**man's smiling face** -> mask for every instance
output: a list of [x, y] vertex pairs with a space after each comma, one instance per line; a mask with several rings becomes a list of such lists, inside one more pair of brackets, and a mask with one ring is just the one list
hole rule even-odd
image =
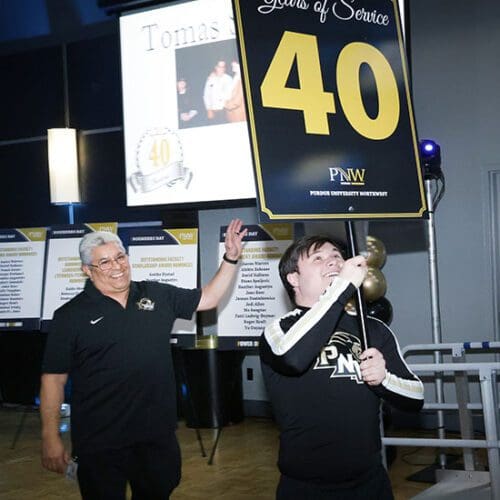
[[295, 295], [295, 301], [299, 306], [310, 307], [316, 303], [321, 295], [331, 283], [334, 277], [338, 275], [345, 262], [340, 251], [332, 243], [326, 243], [316, 248], [312, 247], [308, 253], [304, 253], [298, 260], [297, 265], [298, 271], [288, 274], [287, 278], [290, 284], [294, 287]]
[[[96, 288], [104, 295], [113, 296], [127, 292], [130, 286], [131, 274], [129, 261], [126, 255], [117, 243], [111, 242], [94, 248], [92, 252], [92, 265], [82, 265], [82, 270], [91, 280]], [[100, 263], [107, 263], [112, 265], [109, 269], [103, 270], [98, 267]]]

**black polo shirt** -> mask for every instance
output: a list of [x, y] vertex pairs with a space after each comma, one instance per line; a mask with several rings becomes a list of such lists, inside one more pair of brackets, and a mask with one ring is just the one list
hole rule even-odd
[[126, 308], [114, 300], [100, 293], [88, 279], [83, 291], [70, 301], [55, 311], [47, 341], [42, 371], [46, 373], [68, 373], [72, 382], [71, 415], [73, 454], [79, 454], [118, 448], [141, 442], [159, 442], [169, 439], [176, 426], [177, 417], [175, 380], [171, 354], [170, 335], [175, 318], [190, 319], [201, 299], [201, 289], [190, 290], [155, 282], [132, 282]]

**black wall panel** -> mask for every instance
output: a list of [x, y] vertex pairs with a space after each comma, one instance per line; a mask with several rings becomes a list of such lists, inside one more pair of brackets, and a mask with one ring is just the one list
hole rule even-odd
[[38, 141], [5, 145], [0, 147], [0, 166], [2, 174], [2, 179], [0, 183], [0, 227], [6, 228], [11, 227], [41, 227], [52, 224], [67, 223], [67, 211], [65, 207], [58, 207], [50, 204], [50, 195], [47, 154], [47, 143], [43, 140]]
[[62, 51], [60, 46], [41, 49], [0, 57], [0, 73], [2, 80], [0, 124], [0, 140], [7, 140], [46, 135], [47, 128], [64, 126], [64, 93], [62, 63]]
[[118, 34], [105, 36], [68, 45], [67, 51], [68, 69], [68, 89], [70, 108], [70, 125], [81, 130], [96, 129], [119, 126], [123, 121], [120, 64], [120, 49], [119, 38]]
[[[0, 132], [0, 168], [3, 176], [0, 185], [0, 227], [26, 227], [65, 224], [69, 222], [67, 206], [51, 206], [48, 172], [47, 143], [45, 139], [29, 139], [46, 135], [48, 128], [65, 126], [64, 103], [63, 49], [58, 46], [0, 57], [0, 70], [3, 80], [3, 92], [1, 97]], [[81, 193], [83, 202], [74, 209], [75, 223], [107, 221], [137, 221], [162, 220], [162, 214], [158, 208], [127, 208], [126, 203], [121, 82], [119, 36], [118, 32], [68, 44], [66, 51], [70, 125], [78, 130]], [[8, 143], [20, 139], [29, 140]], [[111, 128], [116, 131], [104, 131]]]

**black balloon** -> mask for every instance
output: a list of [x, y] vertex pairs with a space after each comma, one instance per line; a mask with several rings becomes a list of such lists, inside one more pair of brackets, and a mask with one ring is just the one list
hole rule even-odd
[[367, 314], [376, 318], [384, 322], [388, 325], [392, 322], [393, 316], [393, 311], [392, 306], [388, 299], [384, 297], [382, 297], [374, 301], [367, 303]]

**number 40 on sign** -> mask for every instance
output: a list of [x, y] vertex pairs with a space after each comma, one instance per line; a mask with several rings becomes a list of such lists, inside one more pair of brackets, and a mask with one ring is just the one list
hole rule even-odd
[[[362, 136], [371, 140], [382, 140], [391, 136], [397, 128], [400, 117], [400, 103], [397, 82], [389, 62], [379, 50], [370, 44], [362, 42], [351, 42], [342, 49], [336, 62], [336, 75], [338, 100], [349, 123]], [[263, 107], [303, 111], [305, 133], [327, 135], [331, 133], [327, 115], [336, 113], [335, 93], [324, 91], [317, 36], [285, 30], [261, 84], [261, 94]], [[371, 68], [376, 84], [378, 96], [378, 115], [373, 118], [368, 115], [363, 103], [359, 76], [361, 64], [366, 64]], [[295, 61], [299, 80], [299, 89], [285, 86]]]

